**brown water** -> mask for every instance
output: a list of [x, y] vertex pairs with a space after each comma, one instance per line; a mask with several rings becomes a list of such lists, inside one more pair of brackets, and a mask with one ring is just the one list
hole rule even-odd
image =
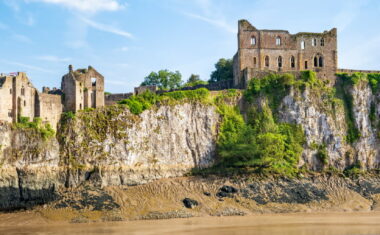
[[313, 214], [293, 214], [271, 215], [264, 215], [240, 217], [206, 217], [183, 219], [162, 220], [150, 221], [139, 221], [108, 223], [80, 224], [71, 224], [59, 225], [53, 224], [37, 225], [21, 224], [9, 226], [5, 225], [0, 225], [0, 234], [36, 234], [40, 235], [51, 234], [68, 234], [72, 235], [79, 234], [108, 234], [112, 235], [125, 234], [176, 234], [217, 235], [231, 234], [235, 235], [248, 234], [255, 234], [259, 235], [268, 234], [280, 235], [300, 234], [304, 235], [308, 234], [317, 235], [345, 235], [352, 234], [369, 235], [380, 234], [380, 213], [341, 213]]

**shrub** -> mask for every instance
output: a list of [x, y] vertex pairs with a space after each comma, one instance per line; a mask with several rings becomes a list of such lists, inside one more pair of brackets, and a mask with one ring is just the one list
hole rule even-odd
[[369, 73], [371, 74], [367, 74], [367, 77], [369, 84], [370, 85], [373, 92], [377, 92], [379, 90], [380, 74], [380, 73]]
[[271, 110], [265, 106], [260, 110], [251, 110], [248, 115], [249, 122], [245, 123], [238, 109], [227, 106], [221, 106], [219, 110], [223, 117], [223, 121], [220, 130], [217, 146], [219, 158], [219, 162], [217, 166], [227, 168], [244, 168], [246, 172], [249, 169], [262, 172], [273, 173], [290, 176], [295, 175], [298, 171], [297, 165], [303, 149], [302, 145], [304, 144], [305, 140], [304, 134], [300, 126], [286, 123], [276, 123], [273, 118]]
[[30, 117], [25, 117], [21, 116], [20, 118], [19, 116], [19, 122], [17, 123], [15, 123], [15, 127], [21, 129], [32, 129], [36, 131], [40, 134], [43, 139], [46, 140], [55, 135], [55, 131], [51, 128], [50, 124], [47, 124], [43, 125], [42, 123], [42, 119], [38, 117], [34, 118], [33, 121], [34, 122], [29, 122]]
[[316, 156], [323, 165], [323, 166], [327, 166], [329, 162], [329, 158], [327, 150], [325, 145], [319, 145], [317, 148], [318, 151], [317, 152]]

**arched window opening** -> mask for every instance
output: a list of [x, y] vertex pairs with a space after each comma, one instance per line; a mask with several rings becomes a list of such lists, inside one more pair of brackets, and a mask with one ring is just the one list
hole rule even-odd
[[317, 46], [317, 40], [318, 39], [314, 38], [312, 40], [312, 46]]
[[26, 101], [24, 99], [24, 106], [26, 106]]
[[96, 86], [96, 80], [98, 79], [94, 78], [91, 78], [91, 80], [92, 86]]
[[255, 65], [257, 64], [257, 60], [255, 56], [253, 59], [254, 66]]
[[323, 58], [321, 55], [319, 58], [319, 67], [323, 67], [324, 66], [323, 63]]
[[282, 38], [278, 37], [276, 39], [276, 45], [279, 46], [281, 45], [281, 39]]
[[12, 89], [10, 89], [10, 94], [12, 94]]
[[305, 61], [305, 69], [308, 69], [308, 61]]
[[278, 58], [278, 67], [281, 68], [282, 68], [282, 58], [280, 55]]
[[80, 106], [79, 108], [81, 111], [82, 107], [82, 104], [80, 102]]
[[302, 50], [305, 49], [305, 41], [301, 41], [301, 48]]
[[314, 58], [314, 67], [318, 67], [318, 60], [317, 56], [315, 57]]
[[251, 44], [252, 46], [256, 45], [256, 39], [253, 35], [251, 38]]
[[21, 95], [24, 96], [25, 96], [25, 88], [23, 86], [21, 89]]
[[324, 43], [324, 38], [321, 39], [321, 44], [319, 45], [324, 46], [325, 42]]
[[295, 68], [295, 57], [293, 56], [291, 56], [291, 68]]
[[265, 59], [265, 67], [269, 67], [269, 61], [270, 63], [269, 59], [269, 56], [266, 56]]

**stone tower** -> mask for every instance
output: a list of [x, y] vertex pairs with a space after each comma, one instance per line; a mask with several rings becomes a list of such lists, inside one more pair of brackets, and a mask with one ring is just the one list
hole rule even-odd
[[318, 77], [324, 79], [333, 79], [337, 70], [337, 28], [321, 33], [303, 33], [291, 34], [287, 31], [283, 30], [260, 30], [251, 25], [247, 20], [240, 20], [238, 24], [238, 51], [234, 57], [234, 86], [240, 88], [245, 88], [249, 80], [254, 77], [259, 77], [270, 72], [296, 72], [304, 70], [312, 70], [318, 73]]
[[61, 86], [63, 94], [64, 111], [75, 111], [82, 110], [85, 108], [96, 108], [104, 106], [104, 77], [93, 68], [89, 65], [87, 69], [78, 69], [74, 71], [72, 65], [69, 65], [69, 72], [62, 77], [62, 82]]

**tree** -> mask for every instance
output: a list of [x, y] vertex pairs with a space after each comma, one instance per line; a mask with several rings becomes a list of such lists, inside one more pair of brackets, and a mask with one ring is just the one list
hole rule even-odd
[[199, 75], [193, 74], [192, 73], [187, 82], [188, 83], [193, 83], [201, 80]]
[[217, 82], [227, 80], [232, 80], [233, 78], [233, 63], [232, 59], [227, 59], [221, 58], [215, 65], [216, 70], [212, 72], [209, 82]]
[[191, 74], [191, 75], [187, 81], [184, 85], [184, 87], [192, 87], [194, 86], [203, 84], [204, 85], [208, 84], [208, 82], [201, 80], [199, 75]]
[[182, 83], [183, 83], [181, 74], [179, 71], [173, 72], [166, 70], [161, 70], [156, 73], [157, 72], [151, 72], [148, 76], [144, 78], [144, 82], [141, 83], [141, 86], [154, 85], [158, 86], [161, 89], [167, 90], [168, 89], [173, 89], [181, 87]]

